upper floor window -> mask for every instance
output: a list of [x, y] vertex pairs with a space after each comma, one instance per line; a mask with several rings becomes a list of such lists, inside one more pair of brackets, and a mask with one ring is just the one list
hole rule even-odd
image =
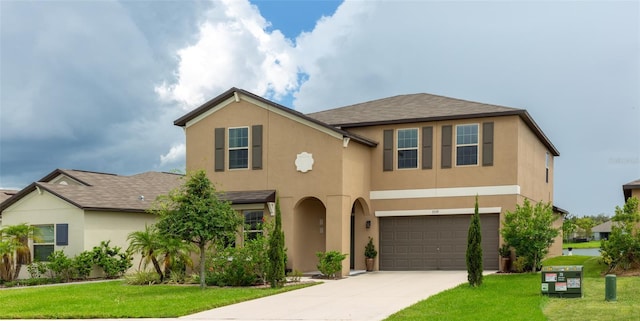
[[248, 137], [249, 133], [248, 127], [241, 127], [239, 128], [229, 128], [229, 136], [228, 147], [229, 153], [229, 169], [244, 169], [248, 168], [248, 161], [249, 141]]
[[470, 124], [468, 125], [456, 125], [456, 166], [473, 165], [478, 165], [478, 124]]
[[417, 168], [418, 164], [418, 129], [399, 129], [397, 132], [397, 167], [400, 169]]
[[256, 238], [263, 233], [262, 227], [263, 221], [263, 211], [257, 210], [253, 210], [249, 211], [244, 211], [245, 225], [244, 233], [245, 235], [244, 240], [252, 240]]
[[545, 178], [547, 184], [549, 181], [549, 169], [550, 157], [549, 152], [546, 152], [545, 167]]

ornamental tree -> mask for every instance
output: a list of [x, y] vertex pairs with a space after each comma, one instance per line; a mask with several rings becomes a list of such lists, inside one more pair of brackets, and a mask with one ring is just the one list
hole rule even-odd
[[478, 202], [478, 197], [476, 196], [474, 216], [472, 216], [468, 232], [468, 242], [466, 252], [466, 261], [468, 276], [468, 281], [471, 286], [475, 287], [481, 285], [483, 280], [483, 255], [481, 243], [482, 239]]
[[199, 249], [200, 263], [200, 287], [205, 288], [205, 250], [208, 244], [219, 242], [225, 244], [233, 241], [240, 227], [243, 223], [243, 219], [231, 207], [230, 202], [219, 199], [219, 194], [207, 176], [204, 170], [199, 170], [189, 175], [183, 185], [172, 191], [168, 195], [160, 196], [154, 205], [152, 211], [160, 216], [157, 227], [161, 234], [167, 237], [182, 240], [193, 244]]
[[267, 278], [272, 288], [280, 287], [285, 279], [285, 249], [284, 234], [282, 230], [281, 213], [279, 202], [279, 198], [277, 198], [275, 210], [276, 212], [275, 223], [272, 231], [270, 231], [268, 249], [269, 264]]
[[575, 216], [571, 215], [567, 215], [563, 220], [562, 230], [564, 241], [568, 242], [577, 228], [576, 222], [577, 218]]
[[517, 205], [514, 212], [507, 211], [503, 223], [503, 227], [500, 232], [506, 243], [511, 245], [516, 251], [516, 255], [524, 257], [528, 268], [533, 272], [538, 268], [543, 257], [548, 253], [549, 247], [553, 244], [554, 240], [559, 234], [559, 229], [553, 228], [553, 223], [556, 219], [554, 215], [550, 204], [539, 202], [533, 207], [527, 198], [522, 205]]

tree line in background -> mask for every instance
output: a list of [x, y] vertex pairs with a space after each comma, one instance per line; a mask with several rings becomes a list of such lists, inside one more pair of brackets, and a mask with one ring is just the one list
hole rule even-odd
[[600, 214], [596, 215], [593, 215], [578, 217], [574, 215], [568, 215], [563, 221], [562, 229], [563, 235], [563, 240], [566, 242], [572, 242], [578, 239], [587, 241], [591, 239], [593, 234], [592, 229], [594, 227], [610, 220], [611, 218], [604, 214]]

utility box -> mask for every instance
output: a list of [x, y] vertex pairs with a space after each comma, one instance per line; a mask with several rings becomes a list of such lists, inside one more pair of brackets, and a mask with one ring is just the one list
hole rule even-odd
[[541, 273], [541, 290], [542, 294], [552, 297], [577, 298], [581, 298], [582, 296], [583, 272], [582, 274], [583, 266], [547, 266], [542, 268]]

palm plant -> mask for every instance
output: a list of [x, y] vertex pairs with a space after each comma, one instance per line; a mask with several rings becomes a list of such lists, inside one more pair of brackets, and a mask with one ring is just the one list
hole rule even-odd
[[158, 253], [164, 256], [162, 261], [165, 275], [163, 276], [168, 279], [175, 268], [193, 267], [193, 261], [192, 263], [191, 253], [194, 247], [191, 243], [187, 243], [177, 239], [173, 238], [160, 237], [160, 246], [158, 250]]
[[[37, 238], [37, 228], [26, 223], [22, 223], [15, 225], [7, 226], [0, 231], [2, 241], [8, 243], [3, 246], [2, 261], [3, 268], [2, 269], [3, 279], [13, 280], [17, 278], [23, 265], [27, 265], [31, 263], [31, 252], [29, 246], [29, 239]], [[12, 266], [15, 262], [15, 268]]]
[[144, 263], [145, 268], [150, 261], [153, 264], [154, 268], [160, 277], [161, 281], [165, 278], [157, 258], [159, 254], [159, 250], [161, 246], [160, 237], [158, 231], [154, 225], [145, 225], [145, 231], [136, 231], [129, 234], [127, 238], [129, 242], [129, 250], [135, 252], [139, 252], [142, 256], [138, 269]]
[[[0, 238], [0, 280], [6, 281], [10, 281], [13, 274], [13, 254], [15, 250], [15, 244], [7, 240]], [[0, 230], [0, 236], [2, 235]]]

